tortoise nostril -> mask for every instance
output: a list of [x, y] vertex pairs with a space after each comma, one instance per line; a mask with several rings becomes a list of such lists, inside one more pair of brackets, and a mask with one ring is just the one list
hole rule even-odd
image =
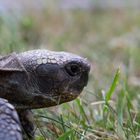
[[84, 81], [82, 82], [83, 86], [87, 86], [88, 80], [88, 72], [84, 72], [81, 77], [81, 81]]

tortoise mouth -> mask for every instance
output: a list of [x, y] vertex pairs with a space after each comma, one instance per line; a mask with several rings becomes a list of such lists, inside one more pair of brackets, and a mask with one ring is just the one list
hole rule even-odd
[[33, 99], [28, 102], [28, 104], [26, 101], [26, 105], [23, 101], [21, 104], [21, 102], [19, 103], [11, 102], [15, 107], [17, 109], [33, 109], [44, 108], [54, 106], [60, 105], [60, 104], [71, 101], [78, 97], [79, 95], [79, 93], [58, 93], [56, 94], [57, 93], [53, 94], [54, 95], [50, 94], [46, 95], [36, 94]]

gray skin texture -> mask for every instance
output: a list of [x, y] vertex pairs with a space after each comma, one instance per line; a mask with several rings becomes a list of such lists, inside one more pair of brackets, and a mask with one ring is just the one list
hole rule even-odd
[[28, 137], [33, 139], [34, 135], [34, 127], [32, 117], [33, 119], [30, 109], [42, 108], [47, 107], [58, 105], [62, 103], [70, 101], [76, 98], [81, 93], [83, 89], [87, 84], [88, 80], [88, 76], [90, 69], [90, 64], [86, 59], [76, 55], [70, 53], [62, 52], [55, 52], [47, 50], [33, 50], [25, 52], [19, 54], [13, 53], [6, 56], [0, 57], [0, 97], [8, 100], [14, 106], [17, 111], [20, 118], [21, 124], [24, 130]]

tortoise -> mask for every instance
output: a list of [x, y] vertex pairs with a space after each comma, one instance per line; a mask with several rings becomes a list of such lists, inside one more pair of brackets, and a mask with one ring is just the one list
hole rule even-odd
[[23, 138], [22, 132], [24, 131], [27, 137], [34, 140], [34, 127], [33, 116], [31, 109], [43, 108], [47, 107], [54, 106], [73, 100], [79, 96], [85, 86], [87, 85], [89, 72], [90, 70], [90, 65], [88, 61], [84, 58], [74, 54], [66, 52], [56, 52], [43, 49], [36, 50], [32, 50], [24, 52], [18, 53], [12, 53], [8, 55], [0, 57], [0, 139], [7, 140], [22, 140]]

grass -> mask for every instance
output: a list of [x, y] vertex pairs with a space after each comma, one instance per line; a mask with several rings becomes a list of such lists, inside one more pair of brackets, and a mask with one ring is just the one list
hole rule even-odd
[[31, 10], [27, 10], [19, 20], [16, 16], [13, 20], [11, 16], [5, 15], [0, 15], [0, 51], [2, 55], [16, 50], [17, 52], [36, 48], [44, 48], [59, 51], [68, 51], [87, 57], [91, 63], [92, 67], [90, 74], [89, 83], [88, 85], [79, 98], [78, 98], [72, 102], [63, 104], [58, 107], [44, 109], [34, 110], [37, 129], [36, 132], [36, 140], [94, 140], [133, 140], [140, 139], [139, 131], [140, 133], [140, 114], [139, 110], [140, 106], [140, 63], [139, 47], [140, 43], [139, 39], [140, 35], [140, 12], [133, 10], [110, 10], [106, 11], [98, 10], [97, 11], [91, 10], [73, 10], [67, 11], [59, 10], [54, 8], [46, 9], [39, 13], [37, 13]]
[[[69, 113], [67, 115], [62, 113], [61, 114], [58, 110], [59, 115], [54, 114], [54, 112], [49, 112], [52, 117], [48, 117], [49, 113], [46, 114], [48, 115], [44, 115], [44, 111], [42, 112], [38, 112], [41, 120], [42, 121], [41, 117], [44, 120], [43, 127], [45, 127], [44, 125], [47, 121], [47, 130], [43, 128], [42, 133], [45, 133], [44, 139], [49, 136], [50, 139], [64, 140], [68, 139], [69, 140], [88, 140], [92, 139], [103, 140], [128, 140], [139, 139], [139, 118], [139, 113], [135, 110], [129, 95], [128, 94], [125, 85], [122, 88], [119, 92], [117, 98], [116, 96], [116, 101], [111, 100], [111, 97], [114, 92], [115, 89], [118, 82], [119, 82], [120, 72], [118, 69], [117, 71], [114, 78], [112, 83], [108, 91], [102, 96], [102, 100], [94, 102], [89, 105], [81, 99], [80, 98], [76, 99], [73, 103], [61, 105], [63, 109], [61, 111]], [[52, 133], [51, 137], [48, 133]]]

